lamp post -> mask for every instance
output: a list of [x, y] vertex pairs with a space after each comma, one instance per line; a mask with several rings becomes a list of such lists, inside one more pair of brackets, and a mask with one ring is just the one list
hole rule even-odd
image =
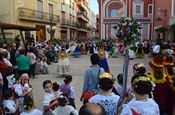
[[52, 22], [50, 25], [46, 25], [46, 27], [44, 27], [48, 30], [47, 31], [50, 35], [50, 40], [53, 40], [55, 31], [56, 30], [56, 26], [52, 26]]
[[162, 19], [160, 17], [160, 12], [162, 12], [166, 18], [167, 16], [167, 9], [163, 10], [160, 10], [160, 7], [157, 11], [157, 15], [158, 15], [156, 19], [156, 21], [161, 21]]

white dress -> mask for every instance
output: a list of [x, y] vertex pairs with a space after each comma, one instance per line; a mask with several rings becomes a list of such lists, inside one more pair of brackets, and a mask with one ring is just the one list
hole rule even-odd
[[98, 94], [90, 98], [89, 101], [91, 103], [97, 103], [104, 107], [106, 114], [107, 115], [116, 115], [118, 106], [118, 102], [120, 98], [119, 96], [114, 94], [115, 93], [111, 93], [111, 96], [106, 96]]
[[132, 115], [132, 110], [130, 109], [132, 109], [140, 115], [160, 115], [159, 108], [156, 102], [152, 99], [147, 99], [147, 101], [139, 101], [134, 98], [131, 100], [131, 101], [126, 104], [124, 104], [120, 115]]
[[21, 115], [42, 115], [43, 114], [40, 110], [36, 109], [32, 110], [31, 112], [27, 112], [25, 111], [20, 114]]
[[60, 106], [55, 109], [52, 113], [55, 115], [70, 115], [71, 112], [71, 115], [78, 115], [78, 111], [73, 108], [73, 107], [69, 105], [64, 105], [66, 106]]
[[57, 71], [59, 74], [66, 74], [70, 73], [70, 63], [68, 58], [61, 59], [61, 57], [58, 62]]

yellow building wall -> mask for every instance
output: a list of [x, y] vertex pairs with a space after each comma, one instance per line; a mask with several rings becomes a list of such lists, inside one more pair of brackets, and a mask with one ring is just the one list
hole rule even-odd
[[[49, 24], [49, 23], [33, 21], [29, 20], [24, 20], [18, 19], [18, 7], [29, 8], [27, 9], [37, 10], [37, 0], [0, 0], [0, 21], [3, 23], [9, 23], [13, 24], [22, 25], [33, 27], [38, 27], [37, 25], [44, 27]], [[43, 1], [43, 12], [49, 13], [49, 7], [48, 3], [53, 4], [53, 14], [56, 15], [61, 15], [61, 12], [58, 7], [60, 3], [60, 0], [40, 0]], [[57, 23], [56, 26], [57, 28], [54, 35], [55, 38], [60, 38], [60, 23]], [[18, 30], [12, 30], [8, 32], [5, 32], [11, 34], [11, 38], [13, 38], [20, 33]], [[48, 39], [50, 39], [50, 34], [45, 30], [45, 37]], [[35, 31], [31, 31], [31, 35], [32, 33], [35, 37], [37, 32]], [[24, 31], [23, 34], [24, 36]]]

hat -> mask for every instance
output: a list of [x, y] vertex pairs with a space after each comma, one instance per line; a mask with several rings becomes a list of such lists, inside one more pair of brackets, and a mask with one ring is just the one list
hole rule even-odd
[[103, 74], [99, 76], [99, 79], [107, 78], [108, 79], [113, 80], [113, 76], [110, 74], [105, 72], [104, 74], [103, 72]]
[[65, 51], [61, 51], [60, 54], [60, 58], [66, 58], [67, 56]]
[[101, 48], [98, 52], [99, 57], [100, 57], [104, 58], [106, 56], [106, 52], [102, 49]]
[[133, 73], [137, 73], [137, 71], [140, 67], [144, 67], [144, 64], [142, 63], [136, 63], [138, 64], [134, 64], [133, 67]]

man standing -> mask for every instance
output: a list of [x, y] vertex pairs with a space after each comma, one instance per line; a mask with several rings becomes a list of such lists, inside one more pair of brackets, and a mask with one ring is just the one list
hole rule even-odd
[[88, 98], [87, 100], [85, 100], [84, 96], [85, 98], [85, 93], [88, 94], [86, 93], [90, 93], [89, 92], [94, 94], [94, 95], [99, 93], [98, 82], [99, 75], [103, 74], [104, 73], [104, 69], [99, 67], [98, 65], [100, 58], [98, 54], [92, 54], [90, 58], [92, 66], [91, 64], [90, 68], [86, 69], [86, 71], [84, 77], [84, 82], [82, 91], [82, 95], [80, 99], [82, 101], [83, 101], [84, 104], [88, 102]]

